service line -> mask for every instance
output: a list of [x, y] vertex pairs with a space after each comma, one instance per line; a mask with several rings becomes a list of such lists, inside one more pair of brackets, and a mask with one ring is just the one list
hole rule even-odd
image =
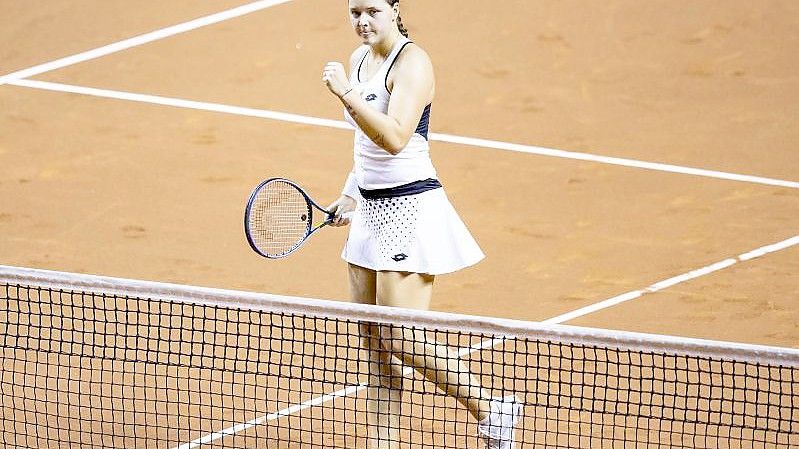
[[[788, 188], [799, 189], [799, 182], [689, 167], [612, 157], [568, 151], [490, 140], [436, 133], [429, 133], [429, 140], [470, 146], [517, 152], [620, 166], [687, 175]], [[107, 98], [185, 108], [269, 119], [287, 122], [342, 129], [353, 129], [350, 125], [343, 121], [320, 118], [303, 115], [214, 103], [104, 89], [33, 80], [16, 80], [7, 83], [16, 86], [71, 93]]]

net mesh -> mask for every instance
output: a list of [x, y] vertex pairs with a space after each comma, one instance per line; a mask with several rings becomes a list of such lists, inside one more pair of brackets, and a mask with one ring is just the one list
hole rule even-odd
[[246, 221], [248, 237], [254, 248], [260, 253], [269, 257], [280, 257], [289, 253], [301, 244], [310, 228], [312, 217], [312, 209], [302, 192], [294, 185], [286, 180], [275, 179], [267, 182], [255, 191], [250, 201]]
[[[408, 337], [446, 348], [464, 362], [479, 382], [495, 396], [516, 395], [525, 407], [514, 433], [517, 448], [799, 448], [799, 356], [795, 350], [733, 346], [728, 357], [723, 346], [674, 344], [658, 338], [649, 350], [636, 334], [607, 333], [601, 338], [585, 336], [579, 328], [524, 323], [491, 325], [487, 319], [445, 315], [440, 326], [429, 322], [441, 314], [420, 314], [415, 324], [412, 312], [305, 300], [279, 301], [244, 293], [201, 290], [172, 286], [168, 297], [161, 293], [163, 284], [136, 284], [129, 294], [106, 278], [74, 277], [74, 283], [23, 280], [0, 272], [0, 442], [4, 448], [217, 448], [370, 448], [368, 394], [375, 383], [361, 337], [366, 325], [380, 329], [385, 339]], [[417, 371], [406, 367], [390, 384], [401, 393], [402, 409], [382, 447], [443, 448], [479, 448], [476, 423], [465, 407]], [[411, 351], [417, 346], [388, 343], [383, 346]], [[451, 329], [455, 320], [462, 329]]]

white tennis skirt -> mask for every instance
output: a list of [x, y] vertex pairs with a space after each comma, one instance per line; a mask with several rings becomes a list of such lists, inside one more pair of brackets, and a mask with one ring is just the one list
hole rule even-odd
[[359, 198], [359, 205], [352, 217], [348, 239], [342, 253], [342, 258], [352, 264], [378, 271], [393, 271], [423, 273], [435, 275], [453, 272], [472, 265], [484, 258], [483, 253], [449, 201], [442, 187], [418, 194], [392, 198], [369, 199]]

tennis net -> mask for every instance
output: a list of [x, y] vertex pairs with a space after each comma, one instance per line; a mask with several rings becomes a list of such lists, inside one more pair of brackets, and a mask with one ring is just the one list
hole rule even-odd
[[[361, 333], [367, 325], [390, 330], [385, 337], [422, 335], [428, 345], [444, 347], [465, 363], [484, 388], [496, 396], [516, 395], [525, 410], [514, 431], [517, 448], [799, 448], [799, 354], [797, 350], [630, 333], [362, 305], [0, 266], [0, 444], [6, 448], [306, 448], [370, 448], [367, 396], [375, 381], [362, 345]], [[384, 447], [455, 448], [483, 447], [477, 439], [477, 424], [464, 407], [415, 370], [406, 367], [387, 389], [402, 392], [402, 407]]]

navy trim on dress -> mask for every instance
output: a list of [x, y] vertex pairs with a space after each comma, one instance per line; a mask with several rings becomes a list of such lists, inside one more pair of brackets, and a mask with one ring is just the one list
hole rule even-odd
[[395, 56], [391, 63], [386, 72], [384, 83], [385, 88], [388, 93], [391, 94], [391, 92], [389, 89], [387, 84], [389, 75], [392, 68], [399, 56], [407, 45], [408, 45], [414, 42], [411, 41], [406, 41], [402, 46]]
[[429, 127], [429, 123], [431, 108], [431, 104], [428, 104], [423, 111], [421, 118], [415, 131], [415, 133], [420, 135], [426, 139], [424, 140], [429, 140], [428, 137]]
[[364, 199], [369, 199], [392, 198], [405, 196], [416, 195], [431, 190], [443, 187], [439, 180], [431, 178], [427, 178], [429, 179], [417, 181], [391, 188], [367, 190], [359, 187], [360, 192]]
[[359, 64], [358, 67], [356, 74], [357, 80], [359, 82], [361, 82], [360, 74], [362, 69], [363, 64], [366, 58], [369, 54], [369, 50], [367, 50], [364, 54], [364, 55]]

